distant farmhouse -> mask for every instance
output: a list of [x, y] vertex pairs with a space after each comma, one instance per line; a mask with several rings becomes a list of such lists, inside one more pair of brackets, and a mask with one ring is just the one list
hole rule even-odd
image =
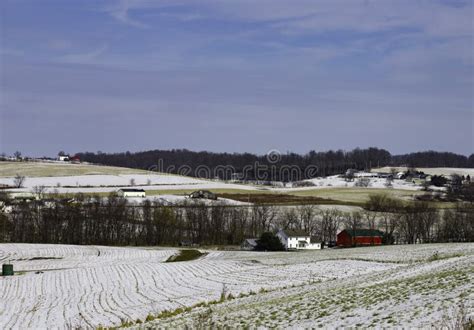
[[56, 159], [58, 161], [71, 162], [76, 163], [80, 163], [80, 158], [76, 155], [72, 156], [65, 154], [59, 153]]
[[31, 192], [10, 192], [6, 194], [8, 195], [8, 197], [13, 200], [22, 200], [26, 201], [39, 200], [39, 195]]
[[123, 188], [118, 190], [118, 196], [126, 198], [129, 197], [139, 197], [143, 198], [146, 197], [146, 193], [145, 190], [141, 189], [125, 188]]
[[286, 250], [308, 250], [321, 249], [321, 243], [316, 241], [307, 233], [301, 230], [288, 230], [290, 229], [285, 230], [281, 229], [277, 233], [276, 235], [280, 240]]
[[198, 190], [200, 191], [196, 191], [190, 194], [189, 197], [195, 199], [204, 199], [217, 200], [217, 195], [209, 191], [205, 190]]
[[70, 160], [68, 155], [58, 155], [58, 156], [57, 160], [60, 161], [68, 161]]
[[368, 246], [373, 245], [382, 245], [383, 232], [373, 229], [358, 229], [356, 230], [346, 229], [337, 234], [337, 241], [336, 243], [338, 247]]

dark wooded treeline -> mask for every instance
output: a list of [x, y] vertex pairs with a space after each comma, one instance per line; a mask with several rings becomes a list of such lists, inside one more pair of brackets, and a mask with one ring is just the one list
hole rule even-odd
[[392, 160], [391, 164], [399, 166], [406, 164], [412, 167], [446, 167], [469, 168], [474, 168], [474, 154], [472, 154], [468, 157], [461, 155], [449, 152], [423, 151], [425, 152], [418, 152], [402, 155], [398, 155], [392, 156]]
[[[163, 171], [171, 173], [210, 178], [217, 176], [223, 179], [231, 179], [231, 173], [245, 173], [244, 179], [253, 180], [265, 178], [274, 181], [296, 181], [310, 178], [316, 176], [324, 176], [344, 173], [349, 168], [361, 170], [384, 166], [400, 166], [404, 165], [422, 167], [474, 167], [474, 155], [468, 157], [451, 153], [444, 153], [431, 151], [414, 153], [405, 155], [393, 156], [386, 150], [375, 148], [361, 149], [357, 148], [351, 151], [341, 151], [343, 150], [320, 152], [312, 151], [303, 155], [288, 153], [277, 156], [276, 161], [266, 155], [256, 155], [248, 153], [227, 153], [195, 152], [184, 149], [168, 150], [154, 150], [133, 153], [129, 152], [119, 153], [86, 152], [77, 154], [81, 160], [98, 164]], [[301, 171], [284, 170], [280, 169], [291, 166], [298, 168]], [[317, 171], [303, 171], [311, 166], [317, 168]], [[255, 166], [256, 162], [260, 165], [259, 174]], [[228, 165], [233, 168], [222, 169]], [[261, 166], [267, 166], [266, 170]]]
[[146, 201], [141, 205], [131, 205], [125, 199], [114, 196], [107, 198], [97, 198], [77, 196], [75, 201], [59, 201], [47, 207], [39, 202], [35, 202], [15, 204], [12, 213], [0, 215], [0, 240], [4, 242], [76, 244], [81, 245], [177, 245], [184, 241], [196, 244], [213, 245], [240, 244], [244, 238], [259, 237], [262, 233], [279, 229], [302, 229], [321, 241], [328, 242], [336, 240], [336, 232], [344, 228], [358, 229], [367, 228], [379, 229], [385, 232], [384, 243], [459, 242], [474, 241], [474, 210], [472, 204], [463, 203], [454, 209], [441, 212], [423, 201], [405, 205], [386, 196], [372, 196], [365, 211], [346, 213], [333, 209], [320, 210], [313, 205], [307, 205], [295, 207], [279, 207], [267, 205], [239, 206], [208, 206], [197, 203], [172, 206]]
[[[256, 155], [248, 153], [227, 153], [195, 152], [184, 149], [168, 150], [157, 150], [132, 153], [128, 152], [111, 154], [101, 153], [77, 153], [81, 160], [100, 164], [163, 171], [171, 173], [210, 178], [219, 177], [223, 179], [231, 179], [231, 173], [244, 173], [244, 180], [298, 181], [316, 176], [323, 176], [343, 173], [350, 168], [364, 169], [373, 166], [383, 166], [388, 164], [390, 160], [390, 155], [386, 150], [374, 148], [367, 149], [357, 149], [347, 152], [340, 150], [336, 151], [318, 152], [312, 151], [304, 155], [292, 153], [277, 155]], [[300, 171], [282, 170], [282, 168], [292, 166]], [[303, 172], [311, 166], [318, 169], [316, 171]], [[275, 162], [273, 156], [277, 157]], [[226, 166], [231, 168], [221, 168]]]

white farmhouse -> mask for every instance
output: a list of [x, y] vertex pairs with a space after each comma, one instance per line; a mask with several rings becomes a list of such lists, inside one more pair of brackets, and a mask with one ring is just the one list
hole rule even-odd
[[139, 197], [143, 198], [146, 197], [146, 193], [145, 190], [141, 189], [125, 188], [123, 188], [118, 190], [118, 196], [126, 198], [129, 197]]
[[311, 240], [311, 236], [307, 233], [303, 231], [299, 230], [288, 230], [290, 229], [284, 230], [282, 229], [277, 232], [276, 236], [279, 238], [286, 250], [308, 250], [321, 249], [321, 242], [315, 242]]

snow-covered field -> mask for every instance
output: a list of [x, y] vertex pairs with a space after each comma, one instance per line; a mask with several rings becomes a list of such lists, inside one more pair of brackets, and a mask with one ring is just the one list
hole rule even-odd
[[[106, 193], [115, 191], [120, 187], [139, 187], [146, 190], [160, 191], [165, 190], [233, 189], [240, 190], [265, 190], [284, 193], [327, 188], [356, 188], [357, 178], [349, 183], [343, 177], [337, 176], [321, 177], [308, 180], [315, 185], [311, 187], [291, 187], [291, 183], [284, 187], [266, 187], [200, 179], [190, 177], [123, 168], [102, 166], [87, 164], [75, 164], [55, 162], [0, 162], [0, 185], [14, 185], [14, 176], [18, 173], [25, 176], [24, 187], [19, 189], [10, 189], [10, 191], [19, 191], [23, 192], [30, 191], [36, 186], [47, 186], [47, 192], [68, 193]], [[419, 168], [426, 173], [448, 175], [454, 173], [474, 176], [474, 169], [448, 168]], [[423, 189], [420, 185], [409, 181], [401, 180], [392, 180], [392, 189], [415, 191]], [[386, 179], [369, 177], [369, 188], [386, 189]], [[374, 169], [373, 172], [390, 172], [391, 168]], [[356, 176], [363, 176], [364, 173], [357, 173]], [[406, 168], [397, 168], [397, 170], [403, 170]]]
[[[325, 188], [330, 187], [340, 188], [347, 187], [356, 187], [357, 178], [352, 181], [348, 182], [341, 176], [336, 175], [322, 178], [318, 178], [307, 180], [313, 183], [317, 187]], [[396, 189], [413, 190], [420, 190], [421, 186], [408, 181], [396, 179], [392, 181], [392, 188]], [[369, 188], [386, 188], [386, 179], [382, 178], [376, 178], [368, 177], [369, 183]]]
[[[14, 185], [14, 172], [26, 176], [22, 188], [7, 189], [11, 192], [32, 192], [35, 187], [42, 186], [46, 187], [46, 193], [70, 194], [81, 193], [91, 194], [96, 193], [108, 193], [116, 191], [121, 187], [140, 188], [148, 191], [149, 195], [167, 195], [158, 197], [170, 203], [175, 203], [184, 198], [183, 194], [198, 190], [228, 190], [244, 192], [251, 191], [261, 191], [273, 193], [298, 194], [302, 193], [337, 200], [354, 202], [353, 198], [345, 194], [346, 190], [363, 202], [367, 199], [367, 195], [372, 192], [365, 188], [356, 187], [357, 179], [350, 182], [339, 176], [332, 176], [308, 180], [315, 186], [305, 187], [292, 187], [291, 183], [283, 187], [273, 187], [234, 183], [216, 180], [208, 180], [176, 175], [115, 167], [110, 167], [87, 164], [74, 164], [54, 162], [0, 162], [0, 185]], [[386, 188], [386, 179], [369, 177], [370, 182], [368, 188], [388, 190], [395, 195], [399, 192], [411, 192], [407, 196], [403, 195], [403, 199], [412, 199], [414, 194], [420, 193], [422, 186], [403, 180], [392, 180], [392, 188]], [[355, 188], [359, 191], [350, 191]], [[233, 201], [227, 201], [228, 205]]]
[[[110, 175], [103, 174], [97, 175], [64, 176], [32, 177], [26, 177], [24, 184], [24, 188], [28, 189], [42, 185], [49, 188], [54, 188], [97, 187], [101, 187], [105, 188], [110, 187], [114, 189], [119, 186], [125, 186], [134, 185], [138, 186], [143, 185], [153, 186], [166, 185], [189, 185], [201, 183], [205, 183], [206, 181], [184, 176], [161, 174], [153, 174], [132, 174]], [[6, 184], [13, 185], [14, 178], [0, 178], [0, 184]]]
[[97, 165], [86, 163], [74, 163], [55, 161], [24, 161], [20, 162], [14, 161], [0, 161], [0, 177], [13, 177], [18, 174], [30, 177], [64, 176], [79, 175], [88, 175], [107, 174], [111, 175], [126, 174], [145, 174], [150, 172], [144, 170], [119, 167]]
[[147, 327], [180, 328], [207, 325], [211, 327], [256, 327], [263, 326], [267, 328], [314, 328], [318, 327], [331, 328], [439, 328], [459, 329], [454, 320], [461, 317], [474, 317], [473, 265], [472, 258], [453, 258], [448, 260], [434, 261], [429, 264], [406, 265], [386, 270], [376, 269], [354, 276], [324, 281], [309, 281], [305, 284], [242, 298], [227, 301], [219, 305], [202, 308], [170, 318], [153, 322]]
[[[212, 181], [177, 175], [161, 174], [122, 174], [116, 175], [98, 174], [96, 175], [64, 176], [30, 177], [26, 177], [22, 188], [15, 188], [7, 190], [13, 192], [31, 192], [35, 186], [44, 186], [46, 189], [46, 193], [106, 193], [116, 191], [122, 187], [137, 188], [143, 189], [147, 191], [174, 190], [227, 189], [252, 190], [259, 190], [257, 186], [228, 183], [221, 181]], [[14, 181], [14, 177], [4, 177], [0, 179], [0, 184], [13, 185]]]
[[[469, 313], [473, 314], [473, 293], [474, 243], [359, 248], [355, 249], [267, 253], [231, 251], [208, 251], [206, 256], [194, 261], [171, 263], [163, 262], [177, 251], [173, 249], [134, 248], [24, 244], [0, 244], [0, 258], [2, 263], [11, 262], [19, 274], [11, 277], [0, 277], [0, 328], [90, 328], [100, 326], [138, 325], [147, 318], [159, 318], [141, 325], [174, 328], [180, 326], [219, 325], [236, 326], [255, 325], [309, 327], [321, 325], [329, 327], [355, 325], [432, 325], [450, 308], [462, 298]], [[198, 307], [194, 305], [219, 300], [222, 290], [236, 298]], [[176, 311], [175, 316], [164, 317], [163, 311]]]
[[[29, 192], [36, 186], [42, 186], [46, 187], [46, 192], [67, 193], [105, 193], [115, 191], [121, 187], [137, 187], [146, 190], [156, 191], [165, 190], [169, 191], [174, 190], [223, 189], [246, 190], [256, 191], [262, 189], [275, 192], [282, 192], [301, 191], [328, 188], [354, 188], [357, 181], [347, 182], [344, 178], [337, 176], [332, 176], [324, 178], [317, 178], [309, 180], [315, 184], [315, 186], [307, 187], [288, 187], [284, 188], [264, 187], [252, 185], [230, 183], [222, 181], [212, 181], [182, 176], [162, 174], [132, 174], [110, 175], [99, 174], [99, 175], [63, 176], [55, 177], [51, 176], [45, 177], [26, 177], [23, 188], [15, 189], [9, 189], [9, 191], [20, 192]], [[393, 180], [393, 188], [397, 189], [413, 191], [420, 190], [421, 186], [402, 180]], [[369, 188], [377, 188], [386, 189], [385, 183], [385, 179], [375, 178], [370, 178]], [[0, 178], [0, 184], [13, 185], [14, 179], [12, 176], [5, 178]]]
[[[368, 177], [369, 183], [368, 187], [356, 187], [358, 179], [348, 182], [341, 176], [320, 177], [308, 180], [314, 185], [303, 187], [297, 187], [290, 184], [275, 186], [266, 186], [251, 184], [245, 184], [215, 180], [208, 180], [176, 175], [138, 170], [114, 167], [109, 167], [86, 164], [71, 164], [15, 162], [0, 162], [0, 185], [14, 185], [13, 167], [16, 163], [19, 167], [19, 173], [26, 176], [23, 188], [8, 188], [6, 192], [33, 192], [35, 187], [44, 186], [46, 194], [74, 194], [78, 193], [91, 194], [100, 194], [104, 196], [121, 188], [139, 188], [147, 191], [147, 196], [171, 204], [181, 203], [189, 193], [198, 190], [210, 190], [217, 193], [235, 193], [244, 194], [253, 192], [260, 193], [288, 194], [300, 196], [312, 196], [337, 201], [341, 204], [350, 203], [364, 203], [374, 194], [381, 192], [403, 200], [413, 200], [416, 195], [425, 194], [420, 182], [415, 182], [393, 179], [391, 187], [387, 187], [387, 182], [385, 178]], [[233, 204], [238, 205], [247, 204], [238, 201], [222, 199], [221, 203], [229, 205]], [[442, 192], [445, 188], [430, 187], [432, 190]], [[357, 173], [358, 177], [371, 173]], [[135, 204], [140, 200], [129, 200]], [[205, 202], [214, 205], [216, 202]]]

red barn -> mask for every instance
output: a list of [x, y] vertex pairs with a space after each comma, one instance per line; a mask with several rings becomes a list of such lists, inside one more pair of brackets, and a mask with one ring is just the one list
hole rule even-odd
[[342, 247], [363, 246], [378, 245], [382, 245], [382, 240], [383, 234], [381, 231], [373, 229], [358, 229], [356, 230], [346, 229], [337, 234], [337, 240], [336, 245]]
[[80, 163], [80, 158], [76, 155], [72, 157], [71, 156], [69, 160], [72, 162], [76, 163]]

